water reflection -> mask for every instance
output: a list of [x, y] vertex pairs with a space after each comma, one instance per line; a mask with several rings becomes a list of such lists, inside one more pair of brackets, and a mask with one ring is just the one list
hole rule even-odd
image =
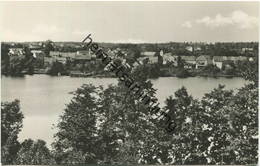
[[[106, 87], [110, 84], [117, 84], [117, 78], [74, 78], [66, 76], [60, 77], [54, 77], [46, 75], [35, 75], [31, 76], [27, 75], [24, 77], [10, 77], [2, 76], [1, 83], [2, 91], [1, 93], [2, 101], [11, 101], [18, 98], [21, 102], [21, 108], [25, 116], [24, 123], [23, 121], [24, 126], [19, 136], [20, 141], [27, 138], [46, 140], [49, 146], [53, 139], [52, 137], [55, 132], [52, 124], [56, 123], [66, 104], [70, 102], [72, 95], [68, 93], [74, 91], [83, 84], [91, 83], [96, 86], [102, 85]], [[196, 77], [181, 79], [174, 77], [166, 77], [152, 80], [154, 87], [158, 90], [156, 95], [160, 103], [163, 105], [165, 100], [168, 96], [173, 95], [175, 91], [184, 86], [188, 89], [189, 94], [196, 98], [201, 98], [205, 93], [209, 92], [220, 84], [226, 85], [226, 89], [234, 89], [242, 87], [246, 81], [241, 78], [214, 78]]]

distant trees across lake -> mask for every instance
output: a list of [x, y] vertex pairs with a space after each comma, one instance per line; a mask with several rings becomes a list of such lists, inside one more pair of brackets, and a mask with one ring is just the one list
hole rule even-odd
[[[258, 42], [230, 43], [206, 43], [170, 42], [168, 43], [161, 43], [155, 44], [151, 43], [135, 44], [98, 43], [113, 59], [119, 59], [132, 68], [145, 62], [147, 68], [151, 71], [149, 74], [149, 78], [156, 78], [162, 76], [175, 76], [183, 78], [191, 76], [211, 76], [215, 77], [220, 76], [241, 76], [239, 70], [244, 61], [249, 60], [255, 61], [258, 56]], [[81, 42], [53, 42], [50, 40], [43, 42], [33, 42], [15, 43], [5, 42], [1, 43], [1, 73], [6, 75], [17, 76], [34, 73], [56, 75], [70, 75], [70, 73], [79, 73], [83, 75], [105, 76], [109, 77], [112, 75], [104, 71], [100, 59], [96, 59], [96, 57], [92, 57]], [[197, 60], [195, 60], [200, 57], [211, 57], [211, 59], [208, 63], [213, 59], [214, 65], [220, 69], [218, 72], [213, 66], [201, 65], [199, 67], [206, 69], [199, 70]], [[151, 56], [142, 53], [155, 53]], [[176, 61], [171, 60], [175, 57], [178, 57]]]

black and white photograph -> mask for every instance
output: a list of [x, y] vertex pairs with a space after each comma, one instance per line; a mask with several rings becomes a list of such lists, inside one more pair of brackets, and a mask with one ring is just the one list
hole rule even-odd
[[104, 1], [74, 1], [70, 0], [50, 1], [1, 1], [0, 6], [1, 88], [1, 165], [34, 165], [129, 166], [211, 165], [254, 166], [258, 165], [259, 145], [258, 111], [259, 105], [259, 66], [259, 1]]

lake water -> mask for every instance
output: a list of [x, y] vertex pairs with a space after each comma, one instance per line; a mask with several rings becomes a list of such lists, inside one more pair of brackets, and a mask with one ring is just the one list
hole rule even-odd
[[[75, 78], [67, 76], [58, 77], [54, 77], [46, 75], [36, 75], [30, 76], [28, 75], [24, 77], [10, 77], [2, 76], [1, 83], [1, 101], [11, 101], [15, 99], [19, 99], [21, 103], [21, 109], [25, 117], [23, 123], [23, 128], [19, 135], [19, 140], [23, 140], [27, 138], [36, 139], [42, 139], [46, 141], [49, 146], [53, 140], [53, 136], [56, 131], [53, 124], [56, 124], [59, 116], [62, 112], [66, 104], [70, 102], [72, 95], [68, 93], [74, 91], [83, 84], [87, 83], [91, 83], [94, 85], [102, 85], [106, 87], [110, 84], [117, 84], [117, 78]], [[226, 85], [226, 89], [236, 89], [241, 87], [247, 82], [241, 78], [214, 78], [194, 77], [183, 79], [172, 77], [164, 77], [158, 79], [152, 80], [154, 86], [157, 90], [157, 97], [160, 103], [163, 105], [166, 98], [171, 95], [174, 95], [174, 92], [183, 86], [185, 86], [190, 94], [195, 98], [201, 98], [205, 93], [209, 92], [215, 88], [220, 84]]]

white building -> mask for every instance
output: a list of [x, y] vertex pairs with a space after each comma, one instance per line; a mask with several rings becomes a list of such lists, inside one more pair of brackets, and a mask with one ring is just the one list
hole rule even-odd
[[151, 52], [147, 51], [145, 52], [141, 52], [141, 56], [149, 57], [154, 56], [155, 56], [156, 52]]
[[191, 46], [187, 46], [185, 49], [191, 52], [193, 51], [193, 47]]
[[177, 61], [178, 60], [178, 56], [174, 55], [173, 55], [170, 53], [165, 53], [163, 56], [163, 64], [171, 63], [175, 66], [179, 65], [178, 64]]
[[213, 56], [213, 65], [215, 65], [220, 69], [222, 69], [223, 64], [224, 60], [225, 59], [221, 56]]

